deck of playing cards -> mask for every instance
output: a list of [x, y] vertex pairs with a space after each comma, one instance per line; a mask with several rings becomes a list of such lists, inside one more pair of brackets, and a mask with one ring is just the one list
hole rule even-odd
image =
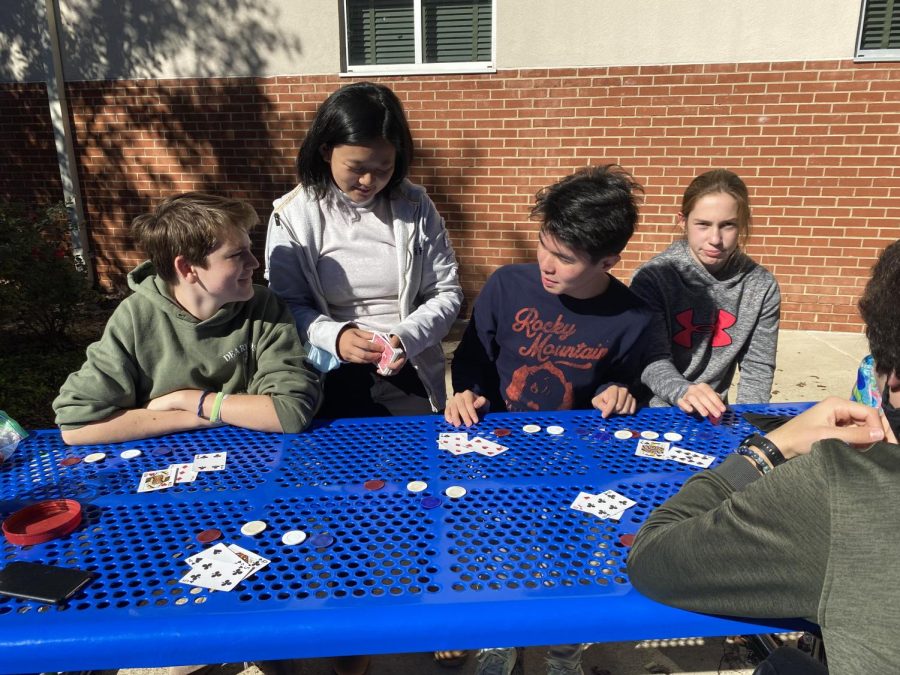
[[469, 440], [467, 432], [460, 433], [443, 433], [439, 434], [438, 443], [438, 448], [449, 452], [454, 455], [468, 454], [473, 452], [485, 456], [492, 457], [506, 451], [508, 447], [477, 436]]
[[186, 584], [219, 591], [230, 591], [242, 581], [267, 565], [270, 561], [254, 553], [234, 544], [227, 545], [220, 543], [186, 559], [191, 568], [179, 581]]
[[377, 365], [377, 372], [382, 375], [389, 375], [393, 374], [393, 370], [388, 367], [391, 363], [404, 356], [403, 350], [393, 346], [389, 337], [385, 334], [378, 332], [374, 332], [371, 342], [382, 345], [383, 351]]
[[618, 521], [627, 509], [633, 506], [637, 503], [612, 489], [599, 494], [593, 494], [581, 491], [569, 508], [591, 514], [603, 519]]

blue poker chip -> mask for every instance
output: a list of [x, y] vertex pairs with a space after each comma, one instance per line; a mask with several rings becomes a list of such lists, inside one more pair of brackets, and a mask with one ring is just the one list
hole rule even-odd
[[315, 548], [322, 548], [330, 546], [335, 542], [335, 538], [329, 534], [321, 533], [309, 538], [309, 544]]
[[441, 505], [442, 501], [440, 498], [433, 496], [429, 496], [421, 499], [421, 506], [425, 509], [432, 509], [437, 507]]
[[154, 455], [158, 455], [163, 456], [172, 454], [173, 450], [170, 446], [160, 446], [153, 449], [152, 452]]

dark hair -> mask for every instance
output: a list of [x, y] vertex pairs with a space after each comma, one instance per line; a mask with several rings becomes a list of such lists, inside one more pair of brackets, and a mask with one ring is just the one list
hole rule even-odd
[[392, 144], [396, 151], [393, 175], [384, 189], [389, 191], [406, 177], [413, 158], [413, 142], [408, 123], [401, 102], [391, 89], [383, 85], [366, 82], [345, 85], [333, 93], [321, 104], [298, 152], [297, 165], [299, 182], [321, 199], [326, 195], [331, 184], [331, 169], [320, 153], [322, 148], [330, 149], [337, 145], [367, 145], [383, 139]]
[[707, 195], [721, 193], [727, 194], [734, 198], [737, 204], [738, 232], [739, 248], [744, 247], [749, 237], [751, 224], [751, 215], [748, 190], [745, 183], [737, 174], [725, 169], [715, 169], [706, 172], [694, 178], [685, 191], [682, 199], [681, 214], [686, 220], [699, 199]]
[[883, 250], [873, 268], [872, 275], [858, 304], [861, 315], [866, 325], [866, 334], [877, 371], [889, 375], [892, 371], [900, 376], [900, 304], [897, 300], [897, 296], [900, 291], [900, 239]]
[[643, 189], [626, 170], [614, 163], [603, 166], [583, 168], [538, 192], [531, 215], [542, 221], [541, 231], [551, 235], [569, 247], [587, 254], [593, 263], [606, 256], [619, 254], [634, 233]]
[[243, 201], [197, 192], [189, 192], [166, 198], [152, 212], [136, 217], [131, 223], [131, 235], [154, 265], [156, 272], [166, 283], [174, 284], [177, 280], [174, 262], [176, 257], [183, 256], [191, 264], [205, 267], [208, 255], [226, 240], [232, 234], [238, 231], [248, 232], [259, 222], [258, 215], [251, 205]]

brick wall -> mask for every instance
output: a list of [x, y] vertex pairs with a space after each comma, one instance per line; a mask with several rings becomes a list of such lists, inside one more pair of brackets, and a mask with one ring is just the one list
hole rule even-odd
[[[711, 167], [730, 167], [742, 176], [750, 187], [755, 225], [748, 251], [779, 278], [783, 295], [782, 327], [791, 329], [860, 330], [855, 303], [878, 251], [900, 236], [900, 64], [857, 64], [847, 61], [523, 70], [477, 75], [376, 78], [394, 88], [406, 104], [419, 154], [411, 178], [426, 185], [447, 221], [459, 258], [466, 297], [471, 301], [490, 272], [499, 264], [532, 259], [536, 225], [526, 219], [535, 191], [584, 164], [618, 162], [628, 169], [647, 187], [639, 232], [626, 250], [618, 275], [626, 279], [637, 265], [665, 247], [677, 234], [673, 223], [680, 194], [693, 176]], [[267, 219], [272, 198], [292, 188], [295, 151], [319, 101], [348, 80], [332, 76], [78, 83], [68, 86], [81, 160], [81, 179], [98, 272], [106, 284], [115, 284], [138, 259], [123, 229], [132, 218], [167, 193], [189, 189], [224, 191], [250, 199]]]

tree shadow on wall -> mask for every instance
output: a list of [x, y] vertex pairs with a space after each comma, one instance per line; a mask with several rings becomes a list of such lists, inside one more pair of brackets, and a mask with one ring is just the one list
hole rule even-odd
[[[294, 186], [291, 159], [298, 141], [291, 132], [282, 140], [282, 130], [290, 130], [299, 115], [282, 106], [250, 75], [263, 73], [272, 55], [300, 56], [300, 40], [280, 29], [281, 13], [263, 0], [204, 0], [192, 4], [174, 0], [132, 3], [115, 0], [60, 0], [68, 99], [80, 180], [96, 270], [106, 286], [119, 286], [138, 259], [127, 232], [129, 222], [168, 194], [188, 190], [216, 192], [247, 199], [265, 216], [273, 198]], [[43, 4], [29, 0], [13, 0], [11, 13], [0, 21], [0, 78], [19, 80], [33, 78], [36, 64], [43, 63], [47, 39]], [[161, 70], [172, 74], [172, 79], [154, 79]]]

